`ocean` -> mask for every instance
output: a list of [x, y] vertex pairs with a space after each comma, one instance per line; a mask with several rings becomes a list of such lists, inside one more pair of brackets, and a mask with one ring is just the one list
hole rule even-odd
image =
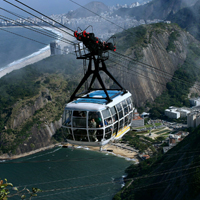
[[[95, 199], [107, 200], [111, 200], [115, 193], [117, 193], [121, 188], [123, 184], [123, 176], [125, 176], [125, 170], [132, 162], [116, 156], [84, 149], [76, 149], [56, 147], [56, 148], [47, 150], [33, 155], [15, 160], [0, 162], [0, 175], [1, 179], [6, 178], [12, 183], [20, 189], [26, 188], [30, 189], [35, 186], [43, 191], [34, 199], [49, 200], [61, 199], [66, 200], [91, 200]], [[18, 197], [13, 197], [10, 199], [21, 199]]]
[[[26, 59], [41, 53], [51, 47], [49, 47], [50, 42], [57, 40], [55, 39], [57, 38], [52, 38], [30, 30], [21, 27], [15, 28], [16, 27], [11, 27], [9, 28], [0, 28], [0, 71], [5, 68], [9, 67], [15, 64], [22, 62]], [[59, 32], [55, 32], [55, 30], [51, 29], [52, 32], [59, 34]], [[26, 38], [31, 38], [32, 40], [28, 39]], [[19, 37], [22, 36], [24, 37]], [[40, 42], [42, 43], [37, 43]]]

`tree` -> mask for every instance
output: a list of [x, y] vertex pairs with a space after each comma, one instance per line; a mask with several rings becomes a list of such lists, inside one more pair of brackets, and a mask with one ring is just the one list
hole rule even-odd
[[[4, 181], [0, 179], [0, 200], [7, 200], [7, 199], [12, 197], [15, 196], [20, 196], [22, 200], [23, 199], [27, 199], [27, 195], [29, 200], [30, 199], [33, 197], [36, 197], [38, 192], [41, 192], [41, 190], [37, 188], [32, 188], [32, 191], [28, 190], [30, 189], [24, 188], [22, 190], [18, 190], [18, 188], [17, 187], [13, 187], [13, 184], [12, 183], [8, 183], [6, 178]], [[15, 192], [11, 192], [10, 190], [11, 189]]]

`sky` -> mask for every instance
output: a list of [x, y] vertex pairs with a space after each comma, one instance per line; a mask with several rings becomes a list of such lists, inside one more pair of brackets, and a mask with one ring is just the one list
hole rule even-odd
[[[80, 7], [77, 5], [69, 0], [20, 0], [20, 1], [41, 12], [46, 15], [57, 14], [61, 14], [66, 13], [71, 10], [74, 10]], [[96, 1], [103, 2], [105, 5], [110, 6], [118, 4], [122, 5], [126, 4], [130, 4], [136, 2], [142, 2], [146, 0], [98, 0]], [[14, 7], [7, 3], [3, 0], [0, 0], [0, 7], [4, 8], [8, 10], [27, 17], [27, 14]], [[72, 0], [82, 5], [86, 5], [88, 3], [93, 1], [91, 0]], [[12, 3], [21, 7], [22, 7], [21, 4], [20, 4], [14, 0], [5, 0]], [[0, 9], [0, 14], [3, 15], [6, 13]]]

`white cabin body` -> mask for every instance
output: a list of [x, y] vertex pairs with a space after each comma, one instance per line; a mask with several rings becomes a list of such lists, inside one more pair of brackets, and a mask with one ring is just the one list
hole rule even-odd
[[[128, 91], [124, 94], [123, 92], [114, 90], [107, 90], [109, 96], [113, 101], [109, 103], [104, 99], [99, 99], [106, 96], [105, 92], [101, 90], [97, 90], [90, 93], [82, 97], [67, 104], [63, 115], [62, 124], [63, 129], [67, 135], [67, 142], [68, 142], [74, 145], [89, 146], [102, 146], [107, 144], [111, 140], [119, 139], [126, 133], [130, 130], [131, 121], [133, 117], [133, 105], [131, 95]], [[87, 96], [88, 98], [83, 98]]]

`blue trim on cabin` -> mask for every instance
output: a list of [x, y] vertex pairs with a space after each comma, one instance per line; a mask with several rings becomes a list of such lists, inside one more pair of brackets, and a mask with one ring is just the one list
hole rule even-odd
[[[91, 103], [102, 104], [102, 105], [107, 103], [107, 100], [105, 98], [107, 97], [104, 91], [102, 90], [97, 90], [99, 91], [95, 91], [90, 93], [86, 95], [83, 96], [88, 98], [80, 98], [72, 102], [77, 103]], [[108, 90], [107, 92], [109, 96], [111, 99], [112, 100], [117, 97], [123, 94], [123, 92], [121, 91], [112, 90]]]

